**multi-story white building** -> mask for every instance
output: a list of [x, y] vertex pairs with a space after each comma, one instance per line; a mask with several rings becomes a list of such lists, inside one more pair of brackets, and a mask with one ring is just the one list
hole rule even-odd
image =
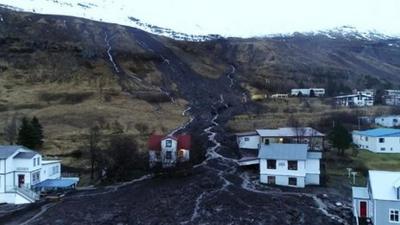
[[398, 224], [400, 223], [400, 172], [378, 171], [369, 171], [368, 182], [366, 187], [352, 187], [353, 205], [353, 214], [356, 219], [357, 224], [389, 225]]
[[307, 185], [320, 185], [320, 160], [322, 157], [322, 153], [309, 151], [307, 144], [269, 144], [267, 145], [263, 144], [260, 149], [259, 155], [260, 163], [260, 182], [268, 184], [277, 185], [299, 187], [303, 188]]
[[239, 161], [239, 166], [259, 165], [260, 173], [260, 183], [281, 185], [285, 186], [302, 187], [313, 184], [316, 185], [320, 184], [320, 160], [322, 156], [322, 151], [324, 147], [324, 139], [325, 135], [310, 127], [286, 127], [275, 129], [260, 129], [255, 132], [237, 133], [237, 141], [242, 157]]
[[61, 168], [60, 161], [56, 160], [43, 160], [41, 155], [36, 152], [20, 146], [0, 146], [0, 203], [22, 204], [27, 203], [31, 203], [38, 200], [39, 196], [36, 192], [32, 191], [32, 188], [42, 182], [49, 179], [59, 179], [61, 176]]
[[360, 92], [359, 94], [355, 94], [338, 96], [335, 97], [335, 104], [340, 106], [353, 107], [358, 107], [373, 106], [374, 104], [374, 96], [362, 94]]
[[400, 129], [384, 128], [378, 128], [376, 129], [372, 129], [364, 131], [353, 131], [352, 133], [353, 143], [357, 145], [359, 148], [368, 150], [377, 153], [400, 153]]

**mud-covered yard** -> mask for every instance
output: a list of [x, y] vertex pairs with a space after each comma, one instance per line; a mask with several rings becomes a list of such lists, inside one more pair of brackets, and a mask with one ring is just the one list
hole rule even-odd
[[343, 187], [311, 187], [304, 189], [269, 187], [258, 183], [257, 174], [253, 172], [240, 170], [233, 160], [219, 156], [211, 157], [202, 164], [193, 169], [192, 175], [185, 177], [147, 177], [143, 180], [122, 185], [87, 191], [76, 192], [66, 197], [62, 201], [45, 205], [33, 213], [13, 219], [8, 224], [50, 224], [272, 224], [288, 225], [299, 224], [314, 225], [327, 224], [351, 224], [351, 209], [349, 191]]

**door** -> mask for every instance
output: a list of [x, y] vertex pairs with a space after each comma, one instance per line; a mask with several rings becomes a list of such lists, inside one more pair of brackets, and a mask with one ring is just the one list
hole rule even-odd
[[20, 187], [24, 186], [25, 180], [25, 175], [18, 175], [18, 187]]
[[366, 218], [367, 216], [367, 202], [365, 201], [360, 201], [360, 217], [362, 218]]

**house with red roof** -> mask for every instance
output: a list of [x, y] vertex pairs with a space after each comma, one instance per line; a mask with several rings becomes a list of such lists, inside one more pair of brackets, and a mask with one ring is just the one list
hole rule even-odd
[[174, 136], [168, 135], [166, 136], [154, 134], [150, 136], [148, 143], [149, 159], [149, 164], [151, 169], [159, 165], [163, 168], [168, 168], [176, 166], [179, 163], [187, 162], [190, 160], [191, 136], [186, 134]]

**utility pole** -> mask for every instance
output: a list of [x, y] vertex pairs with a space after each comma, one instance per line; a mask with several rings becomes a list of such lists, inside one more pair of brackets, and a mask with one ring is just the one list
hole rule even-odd
[[358, 172], [351, 172], [353, 179], [353, 184], [355, 184], [355, 180], [357, 173]]

